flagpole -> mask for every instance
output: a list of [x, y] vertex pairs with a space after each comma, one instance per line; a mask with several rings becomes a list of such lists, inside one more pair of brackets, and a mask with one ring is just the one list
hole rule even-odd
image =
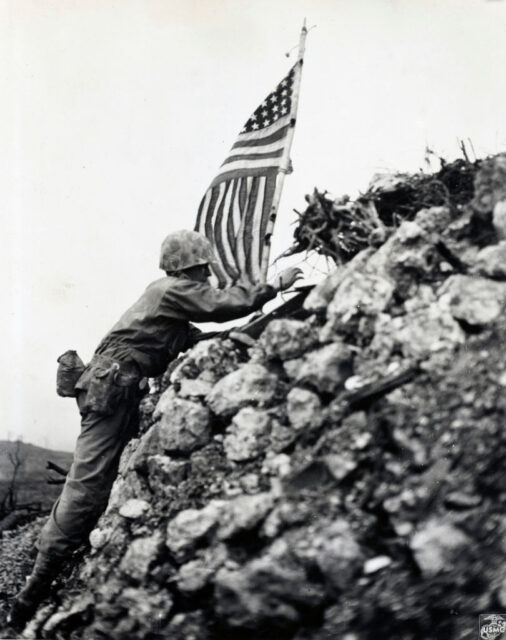
[[286, 173], [288, 173], [290, 166], [290, 153], [295, 129], [302, 70], [306, 36], [307, 35], [306, 20], [304, 20], [299, 42], [298, 56], [293, 88], [292, 97], [290, 129], [287, 134], [286, 142], [278, 174], [269, 217], [263, 241], [264, 248], [262, 257], [261, 272], [262, 281], [265, 282], [267, 278], [272, 235], [285, 178]]

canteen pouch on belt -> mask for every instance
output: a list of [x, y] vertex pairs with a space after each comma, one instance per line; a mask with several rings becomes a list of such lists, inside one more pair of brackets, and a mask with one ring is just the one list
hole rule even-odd
[[104, 415], [112, 415], [115, 411], [119, 403], [122, 396], [122, 389], [118, 384], [117, 380], [119, 372], [119, 363], [114, 363], [108, 367], [96, 366], [92, 366], [92, 374], [88, 384], [85, 405], [86, 410], [95, 412]]
[[85, 365], [75, 350], [69, 350], [57, 358], [58, 366], [56, 380], [56, 388], [58, 396], [67, 397], [76, 397], [75, 385], [85, 369]]

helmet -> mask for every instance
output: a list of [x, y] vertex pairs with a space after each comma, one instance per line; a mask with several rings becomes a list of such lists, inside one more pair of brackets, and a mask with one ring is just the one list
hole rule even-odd
[[205, 236], [195, 231], [185, 230], [181, 230], [168, 235], [162, 243], [159, 267], [165, 271], [180, 271], [191, 267], [215, 262], [216, 259], [210, 242]]

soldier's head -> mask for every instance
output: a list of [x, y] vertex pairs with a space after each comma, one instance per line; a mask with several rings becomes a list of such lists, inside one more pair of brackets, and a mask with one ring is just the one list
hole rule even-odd
[[215, 261], [215, 256], [211, 245], [205, 236], [195, 231], [183, 230], [169, 234], [162, 243], [160, 258], [160, 268], [165, 271], [167, 275], [186, 278], [200, 282], [205, 282], [211, 273], [209, 264]]

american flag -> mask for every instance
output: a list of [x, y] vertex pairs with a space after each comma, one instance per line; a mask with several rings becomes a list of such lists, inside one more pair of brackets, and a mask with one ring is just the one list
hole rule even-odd
[[301, 64], [300, 59], [289, 72], [253, 113], [244, 126], [200, 204], [195, 229], [205, 235], [212, 243], [219, 263], [212, 266], [219, 287], [227, 286], [244, 277], [255, 283], [262, 280], [262, 259], [265, 248], [265, 239], [275, 191], [280, 169], [286, 169], [290, 133], [295, 125], [294, 83]]

